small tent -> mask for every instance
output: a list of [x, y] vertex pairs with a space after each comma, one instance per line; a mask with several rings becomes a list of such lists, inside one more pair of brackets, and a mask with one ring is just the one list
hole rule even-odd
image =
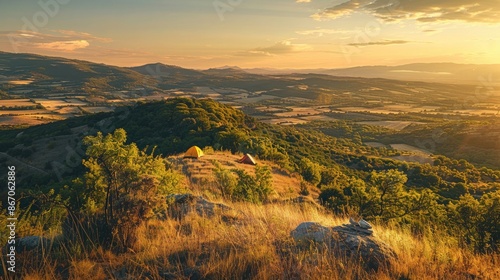
[[192, 146], [192, 147], [188, 149], [184, 155], [184, 158], [198, 158], [204, 155], [203, 151], [197, 146]]
[[256, 162], [254, 158], [249, 154], [245, 154], [239, 161], [241, 163], [247, 164], [256, 165]]

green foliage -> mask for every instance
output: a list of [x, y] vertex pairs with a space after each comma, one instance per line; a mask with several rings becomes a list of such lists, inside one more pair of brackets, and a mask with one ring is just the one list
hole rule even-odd
[[[446, 223], [464, 234], [460, 229], [466, 227], [465, 222], [455, 224], [450, 220], [457, 215], [467, 217], [464, 212], [456, 212], [451, 205], [459, 205], [459, 199], [470, 193], [479, 203], [479, 214], [488, 212], [495, 216], [495, 198], [485, 198], [499, 187], [500, 171], [486, 167], [478, 168], [466, 160], [461, 160], [435, 155], [434, 165], [404, 162], [388, 158], [398, 152], [389, 148], [374, 148], [363, 145], [359, 141], [402, 142], [415, 146], [415, 136], [420, 140], [433, 139], [429, 133], [440, 127], [447, 136], [459, 131], [458, 137], [437, 143], [436, 152], [448, 150], [447, 154], [460, 155], [452, 150], [466, 141], [461, 129], [477, 130], [480, 123], [453, 123], [410, 126], [399, 132], [347, 121], [319, 122], [297, 126], [279, 126], [260, 123], [237, 110], [214, 101], [180, 98], [159, 102], [149, 103], [121, 109], [116, 112], [82, 117], [22, 130], [5, 130], [0, 136], [0, 148], [10, 153], [35, 157], [39, 152], [30, 155], [33, 139], [48, 138], [60, 135], [70, 135], [74, 129], [85, 124], [106, 121], [110, 128], [121, 127], [130, 132], [128, 139], [138, 144], [124, 145], [125, 136], [118, 133], [113, 141], [98, 135], [90, 145], [103, 152], [97, 152], [83, 163], [88, 170], [84, 176], [84, 166], [78, 166], [65, 175], [64, 179], [81, 177], [65, 189], [53, 186], [64, 197], [70, 197], [70, 206], [84, 213], [92, 213], [93, 217], [101, 215], [105, 225], [116, 212], [111, 215], [111, 209], [125, 206], [136, 197], [145, 197], [149, 192], [124, 197], [123, 202], [116, 198], [117, 194], [138, 192], [138, 186], [151, 186], [151, 191], [167, 193], [175, 185], [174, 175], [164, 183], [156, 182], [163, 176], [149, 172], [167, 164], [141, 149], [157, 145], [156, 154], [175, 154], [183, 152], [192, 145], [253, 154], [264, 160], [274, 161], [289, 171], [302, 173], [303, 179], [321, 188], [323, 203], [337, 212], [353, 211], [369, 219], [410, 224], [432, 222], [437, 225], [447, 218]], [[240, 171], [215, 170], [215, 175], [218, 187], [223, 195], [234, 200], [259, 201], [265, 200], [267, 191], [257, 191], [258, 181], [255, 177]], [[495, 225], [498, 229], [498, 221], [488, 224], [491, 218], [472, 222], [476, 232], [467, 243], [495, 247]], [[479, 160], [486, 152], [490, 158], [495, 155], [492, 149], [497, 142], [486, 140], [484, 151], [467, 151]], [[27, 176], [21, 187], [41, 184], [42, 179]], [[497, 122], [487, 121], [491, 131], [495, 131]], [[51, 175], [44, 177], [43, 185], [49, 185]], [[120, 172], [109, 172], [109, 168], [117, 167]], [[482, 143], [477, 139], [473, 139], [476, 147]], [[443, 213], [445, 208], [448, 212], [447, 217]], [[108, 159], [117, 157], [116, 162]], [[96, 124], [92, 129], [100, 129]], [[167, 166], [166, 171], [173, 173]]]
[[273, 192], [272, 183], [272, 176], [270, 168], [267, 166], [263, 166], [257, 165], [255, 168], [255, 176], [252, 176], [243, 170], [241, 169], [237, 169], [231, 170], [238, 176], [238, 181], [236, 186], [232, 194], [232, 199], [237, 200], [246, 201], [254, 203], [261, 203], [267, 201], [269, 196]]
[[370, 187], [368, 190], [372, 197], [376, 206], [370, 211], [373, 216], [378, 216], [387, 219], [391, 217], [399, 216], [401, 209], [407, 201], [407, 197], [402, 186], [406, 183], [407, 179], [406, 175], [396, 170], [390, 170], [378, 173], [373, 171], [370, 176]]
[[238, 184], [237, 178], [230, 170], [226, 169], [218, 162], [214, 161], [213, 163], [215, 167], [213, 171], [215, 177], [215, 181], [217, 186], [221, 193], [224, 198], [231, 198], [233, 195]]
[[348, 199], [344, 194], [343, 190], [339, 187], [335, 186], [331, 186], [323, 188], [320, 194], [319, 199], [322, 203], [322, 204], [331, 209], [336, 213], [339, 214], [343, 212], [344, 212], [345, 208], [348, 204]]
[[83, 141], [88, 147], [86, 153], [89, 158], [82, 162], [88, 170], [84, 177], [83, 184], [76, 184], [76, 190], [83, 187], [83, 191], [76, 194], [81, 198], [72, 200], [81, 202], [72, 206], [81, 214], [98, 217], [102, 217], [113, 238], [121, 246], [125, 248], [133, 246], [135, 239], [134, 230], [141, 223], [166, 210], [166, 196], [178, 188], [180, 183], [180, 176], [169, 168], [167, 163], [163, 158], [139, 150], [135, 144], [126, 144], [126, 131], [118, 128], [114, 133], [103, 136], [100, 132], [95, 136], [87, 136]]
[[313, 162], [307, 158], [303, 158], [300, 162], [300, 169], [302, 177], [308, 182], [309, 182], [314, 185], [318, 185], [321, 181], [321, 166], [318, 164]]
[[[240, 143], [239, 148], [241, 152], [256, 155], [261, 159], [275, 162], [283, 168], [290, 168], [290, 158], [285, 148], [281, 145], [277, 144], [268, 136], [250, 136], [245, 140]], [[264, 135], [268, 131], [262, 131]]]
[[359, 215], [369, 219], [379, 219], [383, 221], [395, 220], [400, 221], [411, 218], [412, 219], [419, 218], [426, 215], [430, 215], [431, 211], [435, 211], [439, 208], [436, 204], [436, 196], [429, 190], [424, 190], [420, 192], [413, 190], [407, 190], [403, 187], [408, 177], [401, 172], [396, 170], [387, 170], [389, 171], [373, 172], [370, 174], [368, 182], [353, 177], [345, 188], [337, 186], [324, 188], [321, 193], [320, 197], [325, 205], [338, 212], [342, 210], [346, 207]]
[[[55, 193], [55, 189], [51, 189], [44, 193], [40, 191], [31, 191], [28, 193], [22, 195], [17, 201], [17, 207], [16, 211], [17, 219], [15, 233], [16, 231], [16, 237], [33, 235], [40, 236], [44, 233], [57, 233], [66, 214], [65, 202], [60, 195]], [[0, 228], [0, 244], [6, 244], [9, 233], [9, 229], [4, 226]], [[7, 222], [7, 209], [3, 209], [0, 205], [0, 218]]]
[[319, 186], [342, 186], [346, 184], [347, 182], [347, 178], [343, 172], [342, 172], [338, 166], [333, 166], [328, 168], [324, 168], [321, 172], [320, 177], [321, 175], [321, 179], [319, 183]]
[[300, 184], [300, 189], [299, 194], [303, 196], [309, 196], [310, 194], [308, 183], [304, 181], [301, 181]]
[[456, 203], [452, 203], [448, 206], [450, 219], [452, 225], [457, 235], [461, 237], [463, 241], [470, 245], [475, 249], [482, 252], [493, 250], [497, 250], [500, 246], [500, 190], [496, 192], [484, 195], [478, 200], [469, 194], [462, 196]]

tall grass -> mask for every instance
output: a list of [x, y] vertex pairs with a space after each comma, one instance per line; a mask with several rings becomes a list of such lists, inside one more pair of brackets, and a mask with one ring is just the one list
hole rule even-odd
[[79, 243], [63, 242], [53, 250], [40, 253], [28, 252], [19, 255], [18, 263], [22, 266], [20, 271], [22, 279], [294, 279], [471, 279], [475, 277], [482, 279], [500, 279], [500, 258], [498, 254], [479, 255], [459, 246], [458, 242], [443, 232], [429, 232], [420, 236], [413, 236], [409, 229], [375, 225], [375, 237], [394, 249], [398, 256], [388, 267], [375, 272], [365, 271], [360, 261], [335, 256], [331, 251], [318, 246], [298, 247], [290, 237], [290, 231], [303, 221], [316, 221], [329, 226], [346, 223], [346, 218], [334, 216], [313, 207], [282, 204], [257, 205], [245, 203], [228, 204], [235, 209], [230, 213], [209, 218], [191, 214], [180, 220], [154, 220], [143, 224], [137, 229], [138, 241], [137, 246], [128, 252], [118, 255], [97, 246], [89, 247]]

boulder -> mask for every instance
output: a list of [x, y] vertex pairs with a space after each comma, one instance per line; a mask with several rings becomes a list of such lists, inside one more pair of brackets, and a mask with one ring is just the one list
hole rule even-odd
[[377, 270], [382, 266], [390, 266], [390, 260], [397, 257], [394, 251], [384, 243], [376, 239], [373, 235], [373, 231], [369, 229], [364, 229], [356, 225], [348, 224], [332, 227], [327, 227], [315, 222], [303, 222], [296, 229], [291, 232], [292, 237], [297, 243], [310, 242], [314, 242], [327, 247], [339, 257], [345, 256], [362, 262], [367, 270]]
[[232, 208], [226, 205], [219, 203], [211, 202], [207, 200], [201, 196], [197, 196], [190, 194], [173, 194], [167, 198], [171, 203], [168, 210], [168, 215], [173, 218], [180, 219], [192, 212], [196, 212], [200, 216], [212, 217], [218, 212], [226, 212], [232, 210]]
[[330, 228], [322, 226], [321, 224], [314, 222], [303, 222], [294, 230], [291, 233], [292, 238], [297, 242], [305, 242], [312, 241], [320, 243], [326, 242], [331, 240], [332, 235], [332, 231]]

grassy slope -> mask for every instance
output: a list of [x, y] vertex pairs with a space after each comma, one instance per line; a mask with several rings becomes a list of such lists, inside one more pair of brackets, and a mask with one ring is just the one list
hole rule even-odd
[[[215, 167], [213, 161], [217, 162], [224, 168], [229, 170], [234, 169], [242, 169], [254, 176], [255, 168], [253, 165], [243, 164], [236, 162], [244, 156], [241, 154], [234, 155], [228, 152], [215, 151], [206, 153], [203, 157], [195, 160], [182, 158], [183, 154], [169, 157], [174, 163], [177, 169], [182, 170], [190, 182], [196, 184], [203, 185], [207, 191], [217, 192], [214, 182], [213, 170]], [[272, 162], [261, 160], [257, 160], [258, 164], [271, 167], [273, 178], [273, 185], [275, 192], [271, 197], [276, 199], [283, 198], [296, 198], [300, 190], [300, 176], [295, 173], [291, 173], [281, 168]], [[316, 198], [319, 193], [318, 188], [309, 188]]]
[[[214, 192], [211, 177], [212, 161], [218, 161], [226, 168], [242, 168], [251, 174], [253, 166], [235, 163], [240, 156], [224, 152], [209, 152], [199, 160], [182, 159], [182, 155], [172, 156], [171, 160], [186, 175], [188, 191], [198, 195], [202, 195], [213, 201], [224, 203], [234, 209], [225, 215], [237, 219], [238, 223], [229, 223], [220, 216], [208, 218], [190, 214], [183, 220], [154, 220], [140, 226], [138, 233], [139, 241], [137, 247], [124, 254], [118, 255], [100, 248], [84, 252], [78, 244], [64, 244], [50, 253], [41, 255], [29, 254], [19, 254], [17, 260], [23, 279], [126, 279], [207, 279], [406, 279], [497, 279], [500, 275], [500, 254], [475, 254], [466, 248], [461, 247], [456, 240], [447, 236], [445, 232], [427, 230], [424, 236], [415, 236], [406, 228], [374, 225], [375, 238], [393, 248], [399, 257], [391, 262], [391, 268], [384, 268], [375, 273], [365, 271], [359, 260], [335, 257], [332, 252], [313, 245], [298, 250], [289, 233], [303, 221], [315, 221], [330, 227], [347, 223], [347, 217], [333, 215], [310, 205], [284, 204], [280, 203], [260, 205], [224, 201]], [[279, 197], [293, 196], [286, 186], [291, 186], [297, 194], [299, 181], [295, 177], [285, 174], [270, 162], [258, 161], [262, 164], [273, 166], [273, 180]], [[24, 233], [24, 235], [48, 235], [40, 226]], [[55, 237], [57, 232], [51, 232]]]
[[[478, 255], [472, 253], [442, 232], [432, 232], [428, 230], [425, 236], [413, 236], [407, 229], [375, 226], [375, 234], [383, 241], [388, 243], [399, 255], [399, 259], [395, 260], [391, 269], [385, 269], [374, 275], [368, 275], [357, 261], [333, 258], [330, 252], [318, 250], [315, 246], [302, 250], [295, 250], [289, 232], [303, 221], [316, 221], [329, 225], [337, 225], [346, 222], [345, 217], [337, 217], [313, 208], [301, 208], [295, 205], [272, 204], [258, 205], [224, 202], [244, 214], [233, 214], [240, 217], [241, 223], [235, 225], [227, 224], [219, 217], [212, 219], [190, 217], [183, 221], [153, 221], [141, 227], [140, 246], [122, 256], [100, 249], [82, 251], [77, 244], [66, 244], [52, 253], [37, 258], [26, 254], [20, 255], [18, 260], [24, 279], [51, 279], [59, 277], [74, 279], [120, 279], [129, 274], [132, 279], [141, 279], [147, 276], [153, 279], [161, 279], [166, 272], [180, 277], [195, 273], [202, 277], [216, 279], [297, 279], [301, 278], [320, 279], [347, 279], [351, 278], [366, 279], [433, 279], [437, 278], [454, 279], [468, 279], [473, 275], [493, 280], [495, 273], [500, 276], [498, 269], [500, 257], [494, 254]], [[201, 178], [210, 178], [210, 159], [218, 160], [230, 169], [239, 156], [223, 153], [215, 153], [195, 162], [189, 160], [179, 165], [191, 179], [187, 187], [196, 194], [202, 194], [213, 200], [220, 200], [202, 179], [191, 180], [201, 174]], [[170, 114], [174, 110], [168, 110], [160, 104], [151, 104], [130, 112], [129, 117], [120, 123], [131, 128], [147, 119], [147, 112], [162, 113], [165, 117], [156, 121], [149, 135], [156, 137], [149, 140], [163, 139], [182, 127], [171, 128], [167, 124], [172, 123]], [[81, 119], [25, 130], [26, 137], [38, 134], [49, 138], [57, 136], [57, 130], [41, 133], [46, 127], [61, 128], [79, 127]], [[285, 184], [276, 187], [280, 197], [287, 194], [287, 184], [297, 191], [298, 180], [276, 169], [274, 173], [275, 180]], [[41, 222], [37, 227], [23, 231], [20, 236], [47, 234]], [[239, 118], [240, 122], [244, 119], [241, 114], [228, 109], [226, 115], [222, 115], [217, 119]], [[292, 130], [282, 130], [268, 134], [282, 132], [284, 140]], [[306, 141], [314, 141], [300, 138], [296, 143], [297, 147]], [[88, 116], [86, 120], [96, 120], [100, 116]], [[145, 135], [132, 129], [138, 138]], [[193, 132], [190, 138], [204, 134]], [[220, 106], [216, 113], [223, 113]], [[280, 173], [283, 177], [277, 180]], [[64, 138], [61, 143], [69, 140]], [[74, 126], [68, 122], [75, 122]]]
[[126, 276], [136, 279], [163, 279], [167, 274], [174, 278], [169, 279], [197, 279], [196, 276], [206, 279], [470, 279], [475, 276], [481, 279], [497, 279], [500, 274], [498, 266], [500, 259], [499, 255], [477, 255], [457, 246], [455, 240], [448, 239], [439, 232], [422, 237], [414, 237], [404, 229], [375, 226], [375, 237], [389, 245], [398, 253], [399, 258], [392, 262], [392, 269], [383, 269], [376, 273], [368, 273], [363, 270], [359, 261], [333, 257], [331, 252], [312, 246], [300, 250], [294, 249], [289, 233], [302, 221], [317, 221], [330, 226], [346, 223], [346, 219], [342, 217], [333, 217], [314, 208], [299, 208], [293, 205], [282, 205], [272, 204], [260, 206], [246, 203], [226, 203], [245, 214], [238, 214], [242, 222], [237, 225], [227, 224], [217, 217], [210, 219], [190, 215], [183, 221], [170, 220], [152, 222], [140, 228], [138, 248], [123, 255], [116, 255], [111, 252], [99, 249], [86, 253], [76, 250], [77, 246], [63, 246], [50, 255], [46, 255], [38, 259], [32, 255], [19, 255], [18, 263], [25, 266], [22, 270], [24, 279], [52, 279], [61, 275], [74, 279], [122, 279]]

